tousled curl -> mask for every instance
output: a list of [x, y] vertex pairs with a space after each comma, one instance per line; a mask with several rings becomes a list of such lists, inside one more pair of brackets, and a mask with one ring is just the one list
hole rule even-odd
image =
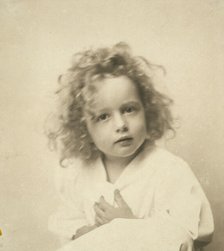
[[56, 117], [56, 127], [48, 129], [48, 136], [50, 141], [56, 146], [60, 143], [61, 153], [61, 165], [66, 160], [72, 159], [74, 157], [78, 157], [86, 161], [90, 161], [97, 158], [100, 153], [92, 141], [86, 126], [84, 112], [84, 106], [90, 105], [91, 101], [86, 93], [86, 89], [91, 88], [91, 82], [96, 77], [102, 78], [122, 76], [126, 76], [135, 83], [144, 107], [149, 139], [152, 143], [161, 138], [168, 129], [173, 130], [172, 125], [173, 119], [169, 108], [172, 100], [165, 95], [160, 93], [155, 89], [151, 74], [156, 66], [143, 57], [137, 56], [133, 56], [128, 45], [122, 42], [115, 45], [111, 48], [100, 48], [95, 50], [91, 49], [75, 54], [72, 65], [67, 72], [59, 77], [59, 81], [60, 87], [56, 93], [59, 98], [59, 105]]

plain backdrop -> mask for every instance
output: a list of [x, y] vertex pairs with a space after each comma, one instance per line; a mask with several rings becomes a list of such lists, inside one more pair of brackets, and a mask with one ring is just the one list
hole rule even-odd
[[9, 251], [55, 251], [59, 244], [56, 237], [47, 231], [47, 219], [58, 204], [58, 199], [55, 193], [53, 181], [54, 168], [58, 165], [58, 155], [49, 151], [44, 131], [44, 122], [48, 114], [54, 107], [54, 94], [57, 84], [57, 77], [69, 67], [71, 56], [81, 49], [93, 46], [110, 45], [120, 41], [128, 42], [135, 53], [146, 56], [150, 61], [163, 65], [166, 69], [167, 75], [163, 77], [171, 96], [175, 101], [174, 112], [179, 118], [179, 126], [176, 137], [165, 144], [169, 149], [186, 160], [191, 166], [210, 200], [215, 220], [215, 233], [213, 242], [205, 250], [210, 251], [221, 251], [224, 247], [224, 182], [223, 159], [224, 143], [224, 8], [224, 1], [219, 0], [76, 0], [0, 0], [0, 146], [0, 228], [4, 234], [0, 238], [0, 250]]

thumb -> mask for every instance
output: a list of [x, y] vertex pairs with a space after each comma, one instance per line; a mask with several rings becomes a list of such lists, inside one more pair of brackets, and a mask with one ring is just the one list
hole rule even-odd
[[117, 188], [114, 192], [114, 199], [118, 206], [118, 207], [122, 208], [120, 207], [129, 207], [125, 200], [123, 199], [122, 195], [121, 195], [119, 190]]

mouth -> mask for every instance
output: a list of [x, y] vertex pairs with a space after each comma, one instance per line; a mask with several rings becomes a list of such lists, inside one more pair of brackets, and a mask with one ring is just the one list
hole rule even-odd
[[131, 137], [122, 137], [115, 142], [116, 143], [129, 142], [133, 140], [133, 138]]

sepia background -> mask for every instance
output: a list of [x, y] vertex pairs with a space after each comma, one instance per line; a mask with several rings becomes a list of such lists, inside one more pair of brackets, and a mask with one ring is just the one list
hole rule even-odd
[[224, 249], [224, 170], [224, 38], [224, 1], [219, 0], [74, 0], [0, 0], [0, 7], [0, 198], [0, 228], [4, 234], [0, 238], [0, 250], [9, 251], [54, 251], [59, 245], [56, 237], [47, 231], [47, 219], [58, 204], [58, 199], [55, 193], [53, 179], [54, 168], [58, 163], [58, 156], [49, 150], [44, 131], [44, 123], [47, 116], [54, 107], [54, 94], [58, 75], [68, 68], [72, 54], [79, 50], [90, 46], [111, 45], [120, 41], [128, 42], [135, 53], [146, 56], [150, 61], [163, 65], [168, 73], [163, 80], [167, 84], [171, 97], [175, 100], [174, 113], [179, 116], [179, 127], [175, 139], [167, 141], [167, 147], [173, 152], [185, 159], [191, 166], [210, 200], [215, 220], [215, 233], [213, 242], [205, 250], [210, 251], [220, 251]]

